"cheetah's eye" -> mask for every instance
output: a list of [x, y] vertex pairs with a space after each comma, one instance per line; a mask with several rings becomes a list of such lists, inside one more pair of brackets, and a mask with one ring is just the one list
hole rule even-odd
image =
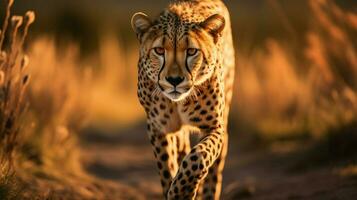
[[161, 56], [163, 56], [165, 53], [165, 49], [161, 47], [158, 47], [154, 48], [155, 53]]
[[193, 48], [188, 48], [187, 51], [187, 55], [189, 56], [193, 56], [197, 54], [198, 50], [199, 49]]

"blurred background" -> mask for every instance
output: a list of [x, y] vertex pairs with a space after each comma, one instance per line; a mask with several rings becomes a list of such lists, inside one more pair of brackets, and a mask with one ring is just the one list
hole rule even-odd
[[[225, 1], [231, 13], [237, 61], [235, 90], [229, 126], [230, 142], [230, 151], [225, 172], [223, 199], [350, 199], [357, 196], [357, 159], [357, 2], [353, 0], [237, 0]], [[77, 194], [81, 198], [101, 197], [110, 199], [106, 193], [115, 191], [116, 199], [160, 199], [160, 187], [153, 156], [145, 131], [145, 114], [136, 97], [138, 43], [130, 27], [130, 18], [137, 11], [145, 12], [153, 18], [166, 6], [167, 0], [144, 1], [140, 0], [78, 0], [74, 1], [36, 0], [16, 1], [13, 6], [12, 15], [24, 14], [29, 8], [36, 13], [36, 21], [32, 26], [24, 48], [30, 61], [27, 70], [31, 77], [26, 96], [28, 108], [23, 117], [16, 156], [16, 167], [23, 172], [17, 174], [22, 190], [31, 191], [26, 194], [58, 198], [66, 191], [70, 198]], [[0, 20], [5, 17], [6, 1], [0, 1]], [[88, 180], [91, 184], [85, 185], [77, 192], [67, 186], [77, 186]], [[37, 182], [30, 186], [29, 180]]]
[[[353, 36], [356, 27], [355, 14], [357, 7], [353, 0], [342, 0], [335, 2], [320, 0], [316, 2], [308, 1], [262, 0], [257, 1], [240, 0], [232, 2], [225, 2], [231, 11], [235, 44], [237, 48], [237, 74], [235, 102], [236, 113], [243, 112], [233, 117], [242, 117], [250, 121], [256, 121], [248, 118], [261, 118], [263, 114], [284, 118], [287, 122], [280, 124], [291, 130], [284, 130], [280, 132], [290, 132], [297, 128], [292, 121], [301, 120], [305, 127], [294, 132], [323, 132], [324, 130], [312, 130], [313, 123], [304, 118], [316, 118], [312, 113], [311, 101], [318, 101], [315, 106], [321, 106], [322, 97], [330, 96], [334, 93], [346, 93], [341, 87], [346, 83], [346, 90], [352, 90], [356, 88], [355, 43]], [[154, 19], [167, 3], [166, 0], [155, 1], [155, 5], [149, 2], [134, 0], [129, 3], [119, 0], [91, 1], [87, 0], [71, 1], [57, 1], [27, 0], [27, 1], [15, 3], [13, 14], [22, 13], [30, 8], [36, 12], [36, 22], [32, 27], [29, 41], [26, 46], [30, 54], [38, 49], [38, 54], [48, 53], [51, 51], [41, 50], [41, 44], [52, 50], [53, 56], [59, 59], [58, 66], [62, 62], [70, 62], [80, 70], [88, 68], [95, 73], [93, 79], [105, 74], [109, 77], [102, 77], [109, 82], [108, 86], [129, 90], [124, 92], [113, 92], [113, 95], [135, 95], [136, 65], [138, 44], [130, 27], [130, 18], [136, 11], [144, 11]], [[106, 112], [104, 106], [96, 104], [98, 111], [94, 116], [95, 120], [113, 121], [109, 118], [123, 116], [123, 111], [114, 112], [113, 107]], [[126, 112], [124, 119], [114, 119], [114, 125], [129, 120], [135, 120], [143, 115], [142, 109], [138, 108], [135, 112]], [[137, 102], [124, 97], [119, 98], [126, 106], [116, 102], [118, 109], [138, 107]], [[331, 122], [320, 122], [316, 129], [331, 125]], [[108, 93], [107, 99], [103, 96], [93, 101], [106, 101], [111, 98]], [[39, 67], [49, 65], [43, 62], [32, 64]], [[333, 115], [338, 111], [331, 108], [329, 114]], [[268, 120], [274, 121], [273, 116], [267, 116]], [[322, 95], [323, 89], [331, 93]], [[310, 91], [314, 86], [317, 91]], [[37, 55], [43, 59], [47, 56]], [[72, 58], [65, 59], [67, 54]], [[265, 126], [269, 129], [268, 124], [259, 126]], [[132, 114], [141, 116], [127, 116]], [[107, 114], [116, 116], [102, 116]], [[340, 47], [341, 51], [336, 49]]]

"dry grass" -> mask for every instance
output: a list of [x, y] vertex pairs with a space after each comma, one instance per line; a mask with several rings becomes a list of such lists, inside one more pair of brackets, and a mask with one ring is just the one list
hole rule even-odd
[[[64, 49], [57, 49], [54, 40], [48, 37], [41, 37], [32, 43], [29, 48], [29, 56], [32, 61], [29, 65], [28, 71], [31, 75], [32, 81], [26, 94], [28, 107], [24, 120], [22, 121], [21, 144], [16, 154], [16, 174], [14, 178], [21, 187], [27, 188], [22, 193], [22, 198], [29, 198], [36, 196], [40, 198], [61, 198], [61, 193], [66, 192], [69, 198], [89, 198], [105, 195], [97, 186], [97, 184], [105, 184], [109, 187], [103, 190], [116, 188], [89, 176], [84, 172], [80, 163], [80, 150], [78, 146], [78, 136], [85, 124], [98, 124], [102, 127], [106, 127], [118, 122], [118, 125], [133, 123], [143, 115], [136, 101], [135, 67], [125, 68], [126, 63], [121, 58], [122, 53], [112, 38], [108, 37], [102, 44], [99, 58], [94, 56], [80, 61], [79, 49], [77, 45], [73, 44]], [[94, 66], [87, 65], [97, 63], [103, 67], [96, 71]], [[135, 60], [135, 53], [134, 53], [128, 57]], [[70, 189], [77, 187], [76, 191]], [[118, 192], [123, 188], [117, 188]]]
[[357, 108], [357, 54], [356, 45], [353, 36], [356, 32], [357, 14], [345, 12], [339, 8], [331, 1], [310, 1], [310, 6], [314, 15], [311, 22], [311, 28], [305, 36], [305, 43], [299, 49], [295, 49], [295, 44], [289, 44], [273, 39], [268, 40], [264, 48], [255, 50], [253, 54], [248, 55], [243, 53], [238, 55], [239, 59], [237, 90], [237, 108], [240, 118], [252, 125], [266, 139], [290, 137], [303, 134], [307, 134], [314, 137], [322, 137], [330, 128], [341, 126], [350, 122], [356, 118]]
[[[126, 63], [121, 58], [122, 53], [112, 39], [106, 39], [101, 48], [99, 57], [90, 57], [81, 61], [78, 46], [73, 43], [64, 49], [57, 49], [53, 39], [46, 37], [42, 37], [30, 44], [29, 55], [33, 61], [29, 65], [32, 81], [28, 91], [29, 108], [27, 113], [25, 122], [26, 130], [22, 134], [24, 142], [18, 157], [17, 168], [19, 177], [27, 189], [24, 193], [24, 198], [30, 198], [34, 195], [40, 195], [39, 198], [62, 198], [63, 193], [69, 194], [67, 198], [89, 198], [105, 196], [105, 190], [113, 190], [116, 186], [101, 182], [85, 173], [80, 162], [80, 150], [78, 140], [78, 135], [84, 126], [90, 124], [98, 124], [105, 127], [111, 125], [115, 122], [122, 122], [118, 124], [126, 124], [134, 122], [141, 116], [140, 107], [136, 105], [135, 68], [130, 68], [126, 71], [124, 67]], [[104, 67], [98, 70], [89, 64], [96, 63]], [[106, 184], [105, 188], [98, 188], [98, 184]], [[121, 188], [117, 188], [118, 195], [122, 196]], [[135, 195], [129, 190], [128, 195]]]
[[342, 169], [336, 170], [336, 173], [340, 175], [340, 176], [349, 177], [357, 177], [357, 166], [355, 165], [350, 165]]
[[120, 126], [128, 126], [128, 125], [136, 122], [144, 117], [144, 113], [139, 105], [136, 94], [137, 72], [137, 68], [136, 66], [138, 54], [137, 47], [132, 45], [130, 48], [124, 48], [115, 37], [116, 36], [108, 34], [107, 36], [102, 37], [99, 50], [99, 57], [93, 56], [92, 60], [96, 60], [99, 64], [100, 68], [96, 73], [92, 86], [93, 102], [92, 112], [93, 110], [93, 122], [97, 124], [101, 124], [105, 126], [116, 124]]
[[29, 81], [29, 77], [25, 71], [28, 64], [28, 60], [27, 56], [23, 54], [22, 48], [28, 31], [29, 26], [33, 23], [35, 17], [33, 11], [28, 11], [24, 17], [20, 16], [12, 16], [10, 11], [13, 4], [13, 0], [8, 0], [6, 6], [6, 13], [2, 28], [0, 31], [0, 191], [0, 197], [10, 197], [14, 198], [16, 195], [16, 185], [13, 173], [14, 155], [16, 149], [21, 142], [20, 133], [23, 127], [23, 114], [25, 110], [25, 105], [24, 96]]
[[[68, 49], [68, 54], [60, 56], [65, 57], [64, 61], [71, 61], [66, 63], [61, 62], [62, 60], [53, 49], [47, 49], [44, 45], [48, 45], [47, 40], [41, 40], [33, 48], [31, 56], [38, 67], [32, 67], [28, 68], [29, 60], [22, 50], [29, 26], [34, 22], [34, 13], [30, 11], [23, 16], [11, 16], [10, 9], [14, 1], [7, 1], [7, 8], [0, 39], [1, 58], [0, 65], [0, 123], [0, 199], [32, 198], [38, 195], [48, 196], [39, 185], [46, 185], [54, 190], [59, 185], [67, 187], [78, 185], [78, 181], [73, 181], [73, 177], [82, 177], [77, 179], [89, 184], [91, 179], [82, 173], [80, 163], [75, 133], [78, 133], [86, 118], [86, 99], [91, 97], [81, 95], [90, 80], [90, 72], [78, 70], [73, 57], [68, 57], [76, 54], [72, 49]], [[33, 80], [29, 88], [29, 72], [32, 76]], [[49, 184], [47, 180], [55, 180], [56, 184]], [[81, 194], [82, 190], [77, 192]]]
[[[103, 127], [116, 125], [123, 126], [134, 123], [139, 119], [143, 117], [143, 112], [137, 100], [136, 93], [136, 67], [137, 51], [135, 47], [124, 49], [113, 35], [110, 34], [102, 37], [97, 54], [83, 58], [80, 57], [80, 50], [77, 44], [71, 43], [65, 49], [57, 49], [54, 39], [47, 37], [41, 37], [34, 41], [30, 47], [30, 56], [33, 61], [30, 66], [34, 81], [30, 89], [32, 106], [37, 110], [43, 110], [42, 118], [48, 118], [48, 116], [53, 116], [61, 110], [61, 116], [53, 117], [60, 124], [78, 124], [78, 120], [84, 117], [75, 115], [85, 115], [86, 121], [90, 123]], [[34, 98], [40, 98], [42, 101], [35, 101]], [[49, 81], [53, 87], [48, 86]], [[67, 99], [65, 104], [62, 100]], [[47, 106], [50, 108], [42, 109]]]
[[[27, 141], [23, 151], [27, 157], [37, 162], [46, 166], [56, 166], [58, 161], [67, 160], [67, 158], [76, 155], [73, 151], [75, 144], [76, 133], [78, 133], [88, 119], [89, 115], [88, 110], [91, 98], [88, 85], [91, 80], [91, 71], [85, 69], [81, 70], [77, 67], [76, 56], [76, 50], [73, 46], [68, 48], [60, 55], [57, 54], [53, 41], [49, 39], [43, 38], [34, 43], [31, 48], [29, 56], [34, 60], [30, 65], [30, 73], [32, 74], [33, 80], [28, 92], [30, 105], [26, 123], [28, 128], [24, 135]], [[72, 165], [68, 164], [69, 169], [73, 169]]]

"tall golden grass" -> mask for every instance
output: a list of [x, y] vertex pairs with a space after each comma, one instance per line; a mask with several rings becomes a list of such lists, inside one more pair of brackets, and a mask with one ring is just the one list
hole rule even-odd
[[138, 55], [137, 46], [124, 47], [112, 33], [101, 37], [99, 48], [99, 56], [93, 56], [90, 60], [96, 60], [99, 66], [99, 70], [96, 70], [92, 85], [93, 103], [92, 111], [93, 115], [92, 119], [94, 123], [108, 126], [115, 124], [118, 126], [127, 126], [136, 122], [144, 117], [144, 113], [139, 105], [136, 94], [137, 70], [136, 64]]
[[[143, 117], [143, 113], [138, 103], [136, 95], [136, 69], [137, 49], [134, 47], [124, 49], [113, 35], [109, 34], [101, 37], [99, 48], [96, 54], [81, 58], [79, 45], [75, 43], [70, 43], [65, 49], [58, 49], [53, 38], [45, 36], [39, 38], [30, 45], [29, 55], [33, 60], [30, 65], [31, 73], [34, 77], [34, 83], [30, 86], [31, 93], [35, 93], [32, 99], [41, 97], [41, 91], [46, 90], [50, 99], [40, 98], [44, 100], [32, 103], [37, 110], [49, 110], [42, 107], [48, 105], [52, 108], [51, 102], [57, 102], [55, 113], [61, 108], [63, 115], [68, 116], [72, 113], [80, 114], [85, 112], [86, 120], [99, 126], [123, 126], [136, 122], [139, 118]], [[75, 119], [66, 119], [66, 117], [54, 117], [61, 119], [66, 120], [65, 124], [79, 121]], [[69, 98], [64, 110], [62, 106], [63, 102], [63, 98]], [[54, 115], [44, 111], [46, 117]], [[46, 83], [51, 83], [51, 87]], [[79, 116], [76, 118], [83, 118]]]
[[[29, 46], [29, 56], [32, 61], [29, 65], [29, 72], [33, 78], [27, 93], [29, 106], [24, 125], [27, 129], [21, 132], [23, 143], [17, 157], [17, 174], [25, 188], [30, 191], [25, 192], [27, 199], [35, 194], [42, 198], [60, 198], [64, 189], [70, 194], [69, 198], [89, 198], [103, 194], [96, 189], [97, 180], [87, 175], [82, 168], [80, 157], [80, 151], [78, 137], [82, 129], [86, 125], [96, 124], [102, 128], [117, 123], [122, 125], [132, 123], [141, 116], [140, 107], [136, 105], [135, 68], [124, 68], [125, 64], [122, 53], [111, 37], [105, 39], [101, 46], [99, 56], [95, 56], [81, 59], [79, 47], [73, 43], [62, 49], [57, 48], [54, 38], [49, 37], [40, 37]], [[96, 65], [102, 65], [101, 69], [96, 69]], [[36, 184], [29, 184], [29, 181], [36, 181]], [[44, 187], [49, 190], [43, 191]], [[77, 188], [74, 192], [73, 188]]]
[[[11, 16], [11, 9], [14, 0], [8, 0], [6, 6], [6, 13], [0, 37], [1, 58], [0, 63], [0, 182], [0, 199], [18, 199], [38, 197], [46, 199], [49, 195], [47, 189], [53, 190], [57, 187], [73, 187], [79, 183], [72, 180], [74, 176], [81, 177], [88, 184], [92, 180], [82, 173], [80, 164], [75, 132], [79, 132], [87, 117], [87, 100], [91, 99], [89, 92], [84, 95], [82, 91], [88, 91], [88, 84], [91, 78], [90, 72], [78, 69], [74, 50], [70, 48], [66, 49], [67, 54], [58, 55], [55, 51], [54, 45], [44, 39], [35, 43], [30, 54], [34, 62], [29, 66], [29, 57], [23, 53], [23, 46], [29, 27], [34, 21], [35, 16], [32, 11], [26, 12], [25, 16]], [[33, 81], [29, 84], [29, 74], [32, 75]], [[48, 179], [58, 180], [49, 184]], [[76, 193], [84, 193], [80, 188]], [[47, 185], [45, 190], [41, 186]]]
[[332, 1], [326, 0], [316, 1], [310, 0], [309, 2], [313, 15], [310, 28], [305, 36], [304, 45], [294, 45], [291, 41], [283, 42], [276, 39], [269, 39], [263, 48], [255, 50], [252, 55], [242, 54], [238, 55], [239, 61], [236, 94], [237, 109], [241, 119], [252, 125], [265, 138], [293, 137], [300, 134], [308, 134], [313, 137], [320, 137], [328, 130], [356, 120], [357, 106], [357, 52], [354, 37], [357, 30], [357, 14], [342, 10]]
[[[91, 94], [89, 92], [89, 84], [91, 80], [91, 71], [87, 69], [83, 69], [78, 68], [77, 53], [76, 47], [69, 47], [59, 55], [52, 40], [47, 38], [42, 38], [32, 45], [29, 56], [34, 60], [30, 63], [29, 71], [33, 78], [28, 93], [28, 99], [30, 106], [27, 115], [27, 129], [23, 136], [27, 142], [24, 146], [24, 154], [31, 158], [35, 158], [36, 162], [48, 166], [57, 166], [59, 161], [76, 155], [74, 146], [76, 145], [73, 140], [75, 140], [77, 134], [89, 118], [88, 108], [90, 105]], [[68, 168], [73, 170], [73, 167], [69, 163]]]

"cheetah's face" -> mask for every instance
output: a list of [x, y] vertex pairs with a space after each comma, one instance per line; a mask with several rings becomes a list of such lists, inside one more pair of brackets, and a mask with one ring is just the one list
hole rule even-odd
[[156, 83], [158, 89], [167, 97], [173, 101], [177, 102], [182, 100], [189, 96], [195, 88], [203, 83], [212, 76], [217, 59], [217, 41], [220, 34], [224, 27], [224, 18], [219, 15], [214, 15], [210, 17], [203, 22], [199, 23], [183, 23], [176, 19], [176, 23], [172, 22], [172, 16], [167, 18], [162, 17], [154, 25], [143, 13], [139, 13], [133, 16], [132, 25], [138, 36], [141, 45], [140, 54], [140, 62], [144, 63], [144, 69], [149, 78]]

